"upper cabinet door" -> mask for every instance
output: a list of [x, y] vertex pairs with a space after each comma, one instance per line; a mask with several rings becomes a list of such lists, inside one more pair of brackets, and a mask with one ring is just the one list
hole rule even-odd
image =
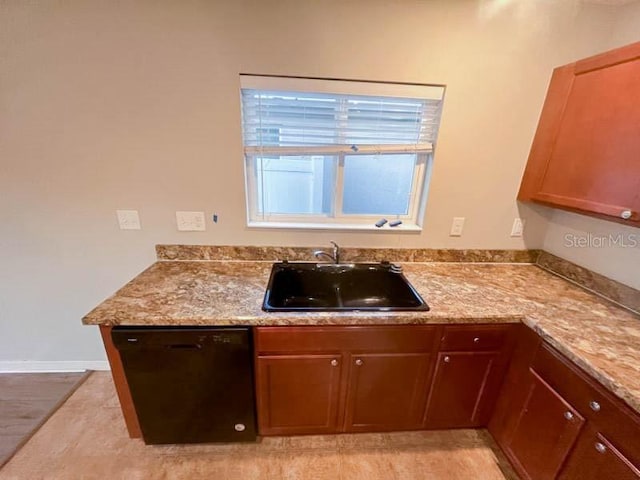
[[555, 69], [551, 81], [518, 196], [519, 200], [532, 200], [593, 215], [607, 217], [640, 227], [640, 42], [605, 53]]

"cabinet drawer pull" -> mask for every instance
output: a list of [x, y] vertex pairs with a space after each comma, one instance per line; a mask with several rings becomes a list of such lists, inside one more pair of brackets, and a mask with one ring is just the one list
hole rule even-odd
[[568, 420], [573, 420], [574, 416], [572, 412], [568, 411], [567, 410], [564, 414], [564, 417]]
[[360, 359], [356, 359], [355, 362], [356, 365], [359, 366], [363, 365], [363, 361]]
[[443, 360], [445, 363], [449, 363], [450, 362], [450, 358], [449, 356], [445, 356]]
[[478, 343], [480, 342], [480, 338], [478, 337], [474, 337], [473, 340], [474, 343]]
[[620, 215], [622, 219], [624, 219], [626, 220], [631, 218], [633, 213], [632, 212], [631, 210], [623, 210]]
[[601, 453], [601, 454], [606, 452], [607, 448], [604, 444], [600, 442], [596, 442], [595, 444], [595, 448], [597, 452]]
[[331, 366], [335, 367], [338, 366], [338, 360], [334, 359], [332, 359], [330, 363], [331, 365]]
[[596, 401], [590, 401], [589, 405], [592, 410], [596, 412], [599, 412], [601, 408], [600, 404]]

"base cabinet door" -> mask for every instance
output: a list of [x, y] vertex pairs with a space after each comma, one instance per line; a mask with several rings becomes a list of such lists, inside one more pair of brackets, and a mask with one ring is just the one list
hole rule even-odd
[[501, 381], [502, 373], [496, 370], [496, 362], [500, 354], [496, 352], [441, 352], [438, 356], [434, 378], [430, 391], [425, 414], [425, 426], [429, 428], [441, 428], [472, 427], [486, 424], [490, 411], [486, 409], [487, 404], [495, 395], [498, 385], [496, 385], [496, 374], [500, 376], [497, 380]]
[[263, 434], [334, 433], [338, 431], [338, 416], [340, 381], [343, 368], [342, 355], [310, 355], [290, 355], [257, 357], [257, 388], [259, 431]]
[[511, 355], [517, 329], [510, 325], [483, 324], [446, 326], [418, 325], [386, 326], [379, 325], [365, 326], [256, 327], [256, 384], [259, 434], [264, 435], [283, 435], [343, 432], [365, 432], [438, 428], [482, 427], [487, 425]]
[[513, 462], [516, 468], [524, 477], [534, 480], [551, 480], [556, 478], [577, 440], [585, 421], [581, 415], [540, 377], [535, 372], [531, 371], [531, 377], [527, 389], [528, 394], [519, 415], [515, 429], [506, 447], [506, 452]]
[[596, 431], [593, 427], [588, 427], [580, 437], [577, 446], [567, 463], [559, 478], [563, 480], [571, 480], [575, 479], [588, 480], [613, 479], [618, 480], [640, 480], [640, 469], [627, 458], [604, 435]]
[[350, 375], [345, 416], [345, 432], [417, 429], [421, 428], [430, 355], [426, 353], [368, 353], [366, 354], [352, 354], [350, 360]]
[[591, 377], [546, 343], [540, 343], [532, 330], [527, 329], [518, 345], [513, 365], [501, 393], [496, 412], [489, 425], [489, 430], [522, 478], [533, 480], [544, 479], [579, 480], [640, 480], [640, 416], [626, 405], [616, 399]]
[[343, 326], [273, 326], [255, 328], [256, 372], [256, 384], [259, 434], [264, 435], [287, 435], [420, 429], [427, 391], [433, 368], [433, 360], [441, 330], [441, 326], [403, 325], [394, 326], [370, 325], [364, 326], [347, 325]]

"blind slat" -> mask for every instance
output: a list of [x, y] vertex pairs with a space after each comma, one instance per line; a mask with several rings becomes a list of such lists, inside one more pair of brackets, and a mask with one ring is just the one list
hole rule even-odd
[[339, 145], [327, 147], [322, 147], [318, 146], [312, 147], [293, 146], [287, 147], [282, 146], [260, 147], [245, 147], [245, 154], [258, 157], [275, 156], [293, 156], [324, 155], [326, 156], [337, 155], [341, 153], [351, 155], [364, 155], [388, 153], [427, 153], [432, 152], [433, 147], [429, 144], [415, 146], [405, 145], [394, 145], [362, 146], [355, 152], [350, 145]]
[[412, 98], [384, 97], [321, 93], [289, 92], [242, 89], [243, 130], [245, 147], [291, 147], [343, 145], [390, 145], [421, 146], [434, 144], [436, 138], [441, 108], [441, 100]]

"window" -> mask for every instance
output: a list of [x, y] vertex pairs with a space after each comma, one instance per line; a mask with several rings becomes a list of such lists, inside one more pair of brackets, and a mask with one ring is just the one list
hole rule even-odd
[[400, 220], [400, 227], [382, 227], [403, 230], [419, 230], [423, 218], [429, 174], [440, 118], [444, 87], [436, 86], [308, 79], [241, 75], [241, 91], [248, 220], [249, 226], [308, 228], [375, 229], [375, 223], [384, 218], [390, 222]]

